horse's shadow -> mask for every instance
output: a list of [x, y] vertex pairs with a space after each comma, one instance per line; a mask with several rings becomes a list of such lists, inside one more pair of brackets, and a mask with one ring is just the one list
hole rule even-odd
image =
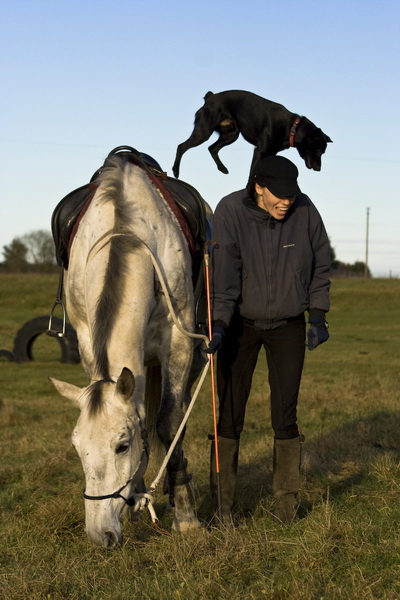
[[[369, 475], [373, 464], [386, 454], [390, 454], [396, 462], [400, 462], [400, 440], [396, 423], [399, 423], [399, 413], [381, 411], [365, 419], [361, 418], [341, 426], [328, 433], [322, 433], [313, 439], [307, 438], [307, 431], [303, 431], [306, 439], [303, 448], [301, 496], [303, 500], [298, 514], [303, 517], [315, 507], [329, 500], [333, 502], [350, 491], [354, 486], [361, 485]], [[265, 438], [265, 452], [252, 456], [251, 450], [243, 450], [243, 445], [251, 443], [251, 436], [244, 437], [241, 446], [245, 459], [240, 457], [239, 464], [235, 510], [235, 515], [239, 521], [247, 517], [256, 515], [261, 506], [268, 511], [272, 511], [272, 466], [273, 442], [272, 435]], [[210, 495], [207, 484], [199, 488], [198, 514], [202, 520], [207, 520], [211, 514]]]

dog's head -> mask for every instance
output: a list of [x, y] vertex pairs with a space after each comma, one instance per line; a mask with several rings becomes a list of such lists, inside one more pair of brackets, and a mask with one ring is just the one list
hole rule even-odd
[[319, 128], [318, 128], [308, 121], [306, 129], [301, 132], [302, 134], [299, 140], [296, 139], [296, 147], [300, 155], [305, 162], [307, 168], [317, 171], [321, 171], [321, 159], [327, 148], [327, 144], [333, 141]]

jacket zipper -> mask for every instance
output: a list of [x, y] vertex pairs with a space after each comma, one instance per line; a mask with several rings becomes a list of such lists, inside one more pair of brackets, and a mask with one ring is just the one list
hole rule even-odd
[[267, 300], [267, 311], [268, 321], [271, 322], [272, 320], [272, 316], [274, 313], [274, 299], [273, 290], [274, 286], [273, 277], [274, 270], [273, 268], [274, 254], [273, 250], [274, 246], [273, 241], [273, 237], [275, 229], [275, 221], [268, 219], [268, 230], [267, 234], [268, 244], [268, 252], [269, 254], [267, 263], [268, 265], [268, 290], [269, 292]]

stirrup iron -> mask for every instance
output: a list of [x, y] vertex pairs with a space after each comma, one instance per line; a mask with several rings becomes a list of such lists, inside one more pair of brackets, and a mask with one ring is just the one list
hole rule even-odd
[[[60, 338], [66, 337], [66, 311], [64, 303], [62, 299], [64, 269], [62, 267], [61, 270], [58, 287], [57, 296], [53, 306], [50, 313], [49, 320], [48, 328], [45, 334], [51, 337]], [[60, 331], [52, 328], [52, 323], [54, 312], [58, 305], [61, 306], [62, 312], [62, 330]]]

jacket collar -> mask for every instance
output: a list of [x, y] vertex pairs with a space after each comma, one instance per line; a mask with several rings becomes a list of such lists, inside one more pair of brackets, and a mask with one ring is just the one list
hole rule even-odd
[[243, 204], [250, 217], [254, 220], [261, 222], [266, 222], [264, 223], [270, 222], [275, 224], [280, 222], [273, 217], [265, 210], [261, 208], [257, 205], [253, 199], [247, 195], [243, 200]]
[[272, 216], [265, 210], [259, 207], [253, 199], [247, 193], [243, 199], [243, 203], [244, 207], [252, 219], [253, 219], [259, 222], [270, 222], [270, 226], [274, 227], [278, 223], [283, 223], [287, 221], [296, 206], [296, 201], [297, 203], [300, 195], [296, 195], [295, 201], [292, 205], [286, 216], [281, 220], [277, 220]]

